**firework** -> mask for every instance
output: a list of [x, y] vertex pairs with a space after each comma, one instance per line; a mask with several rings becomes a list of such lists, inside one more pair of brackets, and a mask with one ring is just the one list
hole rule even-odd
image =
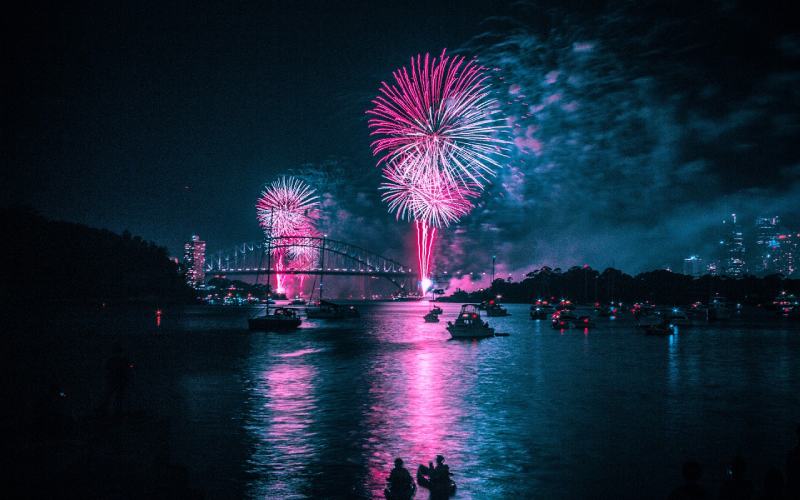
[[421, 172], [407, 168], [402, 165], [390, 164], [383, 171], [385, 179], [379, 189], [383, 191], [382, 199], [388, 204], [390, 212], [394, 212], [397, 218], [412, 221], [426, 221], [434, 227], [442, 227], [458, 221], [461, 217], [469, 213], [473, 207], [471, 199], [479, 196], [479, 190], [469, 185], [459, 186], [447, 178], [423, 168]]
[[284, 292], [284, 276], [281, 272], [286, 266], [288, 260], [296, 260], [303, 265], [308, 265], [313, 259], [311, 247], [303, 239], [317, 234], [314, 225], [318, 217], [318, 208], [319, 202], [314, 189], [295, 177], [282, 177], [266, 186], [256, 204], [258, 220], [267, 238], [280, 239], [280, 244], [272, 247], [272, 256], [275, 260], [276, 278], [276, 288], [278, 292]]
[[394, 72], [394, 84], [382, 83], [379, 96], [373, 100], [374, 107], [366, 112], [373, 117], [368, 122], [372, 135], [380, 137], [372, 142], [373, 154], [379, 158], [379, 163], [403, 162], [411, 168], [435, 168], [450, 182], [457, 184], [471, 183], [481, 187], [500, 165], [496, 157], [503, 152], [506, 141], [498, 139], [498, 132], [507, 127], [499, 116], [499, 107], [490, 94], [488, 79], [484, 69], [473, 60], [467, 61], [461, 56], [450, 57], [443, 51], [439, 58], [431, 58], [429, 54], [411, 59], [410, 70], [405, 67]]
[[374, 108], [368, 110], [371, 135], [377, 137], [371, 144], [373, 153], [384, 167], [383, 199], [397, 218], [414, 221], [417, 238], [417, 248], [421, 283], [430, 284], [430, 268], [436, 229], [456, 222], [473, 208], [473, 199], [479, 196], [484, 185], [500, 166], [497, 157], [503, 155], [508, 142], [498, 136], [506, 127], [500, 116], [497, 102], [491, 97], [487, 73], [474, 61], [458, 56], [448, 56], [444, 50], [438, 59], [428, 54], [411, 59], [411, 65], [393, 72], [394, 84], [382, 83], [379, 94], [373, 101]]

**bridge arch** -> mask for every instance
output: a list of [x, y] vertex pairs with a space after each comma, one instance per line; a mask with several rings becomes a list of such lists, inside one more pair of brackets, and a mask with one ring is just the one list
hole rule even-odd
[[[417, 278], [413, 268], [392, 259], [344, 241], [315, 236], [299, 235], [269, 238], [259, 242], [246, 242], [207, 256], [205, 268], [207, 274], [223, 274], [230, 275], [275, 272], [286, 274], [371, 276], [386, 278], [400, 289], [405, 289], [405, 282]], [[312, 266], [294, 267], [292, 262], [287, 263], [284, 269], [278, 270], [273, 263], [268, 270], [265, 254], [267, 248], [275, 249], [284, 248], [310, 248], [317, 254]]]

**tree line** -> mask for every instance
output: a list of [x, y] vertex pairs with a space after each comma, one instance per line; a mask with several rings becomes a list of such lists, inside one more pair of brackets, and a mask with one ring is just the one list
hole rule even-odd
[[749, 275], [736, 279], [730, 277], [706, 275], [699, 278], [663, 270], [648, 271], [633, 276], [613, 268], [608, 268], [601, 272], [590, 267], [572, 267], [565, 271], [545, 266], [528, 273], [523, 281], [516, 282], [496, 278], [489, 288], [469, 293], [459, 290], [443, 300], [464, 301], [479, 301], [502, 296], [502, 301], [528, 303], [535, 299], [565, 298], [578, 302], [589, 303], [598, 302], [607, 303], [612, 301], [629, 303], [647, 300], [659, 304], [687, 305], [697, 301], [707, 302], [714, 295], [721, 295], [732, 301], [755, 305], [770, 305], [775, 296], [782, 292], [800, 294], [800, 280], [786, 278], [779, 274], [760, 277]]
[[101, 302], [114, 301], [118, 302], [191, 301], [195, 295], [179, 271], [178, 265], [169, 258], [166, 249], [125, 231], [122, 235], [106, 230], [93, 228], [80, 224], [47, 219], [29, 208], [12, 207], [0, 209], [0, 222], [6, 254], [2, 267], [3, 280], [2, 293], [6, 302]]

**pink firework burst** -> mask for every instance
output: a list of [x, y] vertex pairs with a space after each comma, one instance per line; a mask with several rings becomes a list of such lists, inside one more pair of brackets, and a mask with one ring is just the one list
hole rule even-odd
[[294, 259], [306, 264], [312, 260], [310, 245], [306, 245], [303, 237], [316, 236], [315, 223], [318, 218], [319, 201], [314, 189], [295, 177], [282, 177], [266, 186], [256, 204], [258, 220], [267, 238], [278, 239], [278, 244], [273, 247], [271, 256], [275, 259], [276, 279], [276, 288], [278, 292], [284, 292], [284, 276], [280, 271], [286, 268], [287, 260]]
[[448, 226], [470, 212], [473, 207], [471, 199], [479, 196], [479, 190], [468, 185], [459, 186], [450, 179], [430, 168], [414, 169], [408, 168], [402, 164], [391, 163], [384, 168], [383, 174], [386, 180], [381, 185], [379, 189], [383, 191], [382, 199], [387, 202], [390, 212], [394, 212], [397, 218], [412, 221], [425, 221], [433, 227]]
[[416, 163], [422, 168], [434, 167], [452, 183], [471, 183], [480, 186], [500, 167], [497, 157], [503, 153], [508, 142], [499, 138], [498, 133], [507, 127], [499, 116], [499, 106], [491, 96], [486, 71], [473, 60], [467, 61], [462, 56], [448, 56], [444, 50], [438, 59], [428, 54], [411, 59], [410, 69], [406, 67], [394, 71], [394, 84], [382, 82], [379, 95], [373, 101], [374, 107], [366, 112], [373, 117], [368, 122], [372, 136], [379, 136], [372, 143], [372, 149], [379, 162], [388, 163], [398, 160], [409, 164]]
[[393, 83], [382, 82], [380, 93], [373, 101], [374, 108], [368, 110], [371, 135], [377, 137], [371, 145], [379, 164], [383, 163], [385, 181], [380, 188], [391, 212], [398, 218], [415, 221], [420, 278], [424, 290], [429, 286], [433, 244], [437, 228], [456, 222], [473, 208], [472, 199], [478, 197], [484, 185], [500, 166], [498, 157], [503, 156], [508, 141], [498, 136], [508, 127], [499, 115], [498, 103], [491, 97], [487, 72], [474, 61], [460, 56], [449, 56], [444, 52], [437, 58], [429, 55], [412, 57], [410, 66], [395, 70]]

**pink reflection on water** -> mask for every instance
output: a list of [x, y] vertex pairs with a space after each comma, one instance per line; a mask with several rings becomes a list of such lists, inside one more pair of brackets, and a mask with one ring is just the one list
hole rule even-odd
[[270, 471], [258, 475], [270, 479], [264, 483], [255, 485], [257, 497], [264, 498], [275, 494], [285, 498], [300, 494], [304, 485], [304, 481], [297, 476], [297, 471], [303, 470], [315, 453], [314, 435], [310, 430], [317, 407], [317, 401], [314, 393], [316, 369], [303, 361], [302, 355], [308, 353], [301, 350], [281, 357], [288, 358], [286, 362], [270, 365], [267, 370], [261, 373], [259, 382], [255, 390], [255, 405], [253, 419], [257, 424], [251, 428], [258, 442], [250, 463], [267, 465]]
[[265, 374], [266, 382], [266, 400], [265, 407], [269, 412], [270, 416], [269, 423], [264, 436], [266, 443], [287, 459], [292, 456], [305, 455], [311, 451], [312, 447], [306, 432], [311, 421], [311, 413], [315, 407], [315, 403], [311, 395], [314, 370], [310, 365], [302, 364], [279, 364]]
[[[452, 313], [448, 311], [440, 324], [424, 324], [421, 315], [415, 312], [403, 317], [395, 333], [386, 333], [386, 341], [395, 343], [397, 348], [392, 350], [391, 357], [376, 363], [371, 377], [370, 394], [373, 404], [367, 416], [370, 437], [363, 448], [369, 459], [369, 480], [374, 494], [380, 494], [395, 457], [404, 458], [406, 468], [414, 475], [418, 464], [428, 464], [438, 454], [446, 455], [449, 463], [463, 455], [463, 447], [473, 426], [469, 419], [470, 405], [467, 394], [474, 383], [474, 373], [464, 371], [464, 366], [473, 364], [477, 343], [447, 341], [449, 337], [444, 327]], [[428, 305], [423, 302], [422, 306], [427, 310]]]

